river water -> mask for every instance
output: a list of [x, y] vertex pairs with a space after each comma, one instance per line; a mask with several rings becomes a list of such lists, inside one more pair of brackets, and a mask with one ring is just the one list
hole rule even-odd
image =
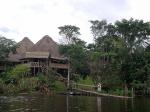
[[44, 95], [39, 95], [35, 94], [37, 95], [30, 95], [10, 96], [0, 96], [0, 112], [150, 112], [150, 98], [142, 97], [137, 98], [133, 99], [122, 99], [118, 98], [102, 97], [82, 96], [75, 96], [55, 95], [48, 96]]

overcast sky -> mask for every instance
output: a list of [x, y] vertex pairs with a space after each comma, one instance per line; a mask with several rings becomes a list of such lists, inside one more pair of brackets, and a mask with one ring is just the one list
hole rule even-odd
[[48, 35], [52, 37], [55, 41], [59, 42], [61, 38], [58, 33], [59, 32], [58, 27], [64, 25], [75, 25], [79, 27], [80, 27], [80, 31], [82, 35], [79, 37], [89, 43], [91, 43], [93, 40], [90, 30], [90, 25], [89, 20], [96, 20], [96, 19], [100, 20], [105, 19], [111, 22], [124, 18], [128, 19], [132, 17], [136, 19], [142, 19], [146, 21], [150, 21], [150, 13], [149, 15], [150, 7], [150, 0], [0, 0], [0, 35], [2, 35], [8, 38], [13, 39], [18, 42], [19, 41], [23, 39], [23, 37], [28, 37], [35, 43], [45, 35]]

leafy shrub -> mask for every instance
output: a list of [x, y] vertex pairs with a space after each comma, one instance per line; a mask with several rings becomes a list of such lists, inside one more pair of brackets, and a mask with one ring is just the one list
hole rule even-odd
[[20, 81], [19, 79], [18, 88], [20, 92], [29, 92], [34, 91], [37, 87], [38, 89], [38, 78], [37, 77], [33, 77], [31, 78], [22, 78]]

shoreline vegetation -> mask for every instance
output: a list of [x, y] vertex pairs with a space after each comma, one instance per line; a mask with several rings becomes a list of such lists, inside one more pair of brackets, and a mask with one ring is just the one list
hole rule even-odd
[[[142, 20], [138, 20], [132, 18], [128, 20], [125, 19], [119, 20], [113, 23], [109, 23], [105, 20], [98, 20], [90, 21], [91, 25], [90, 29], [93, 36], [94, 42], [89, 44], [79, 38], [80, 34], [81, 35], [79, 27], [71, 25], [66, 25], [58, 27], [60, 36], [62, 37], [63, 42], [59, 46], [59, 52], [69, 59], [69, 64], [70, 68], [68, 70], [70, 74], [70, 80], [76, 82], [77, 84], [81, 84], [97, 86], [98, 84], [102, 84], [102, 93], [118, 95], [123, 96], [130, 96], [134, 93], [136, 95], [150, 95], [150, 22], [146, 22]], [[59, 80], [55, 70], [49, 69], [45, 72], [36, 74], [30, 73], [30, 68], [24, 64], [16, 64], [14, 65], [7, 61], [10, 53], [15, 53], [17, 48], [19, 47], [15, 41], [8, 39], [4, 37], [0, 37], [0, 68], [4, 62], [6, 69], [0, 72], [0, 94], [15, 94], [23, 92], [27, 92], [38, 91], [45, 94], [53, 91], [55, 93], [62, 91], [67, 92], [67, 83]], [[67, 72], [65, 76], [67, 78]]]
[[[34, 94], [34, 93], [46, 95], [51, 95], [65, 93], [69, 90], [67, 90], [67, 85], [63, 82], [58, 80], [55, 78], [54, 77], [55, 75], [51, 73], [51, 76], [49, 77], [52, 81], [49, 80], [48, 77], [43, 75], [44, 74], [39, 74], [38, 76], [26, 77], [17, 78], [17, 81], [14, 76], [12, 80], [10, 77], [8, 81], [7, 79], [6, 82], [0, 81], [0, 95], [11, 95], [28, 94]], [[131, 94], [127, 95], [129, 96], [124, 96], [124, 90], [118, 89], [114, 90], [108, 90], [106, 91], [104, 90], [100, 92], [97, 91], [93, 92], [91, 91], [90, 93], [94, 95], [99, 96], [104, 96], [120, 98], [130, 98]], [[80, 85], [87, 85], [94, 86], [95, 85], [91, 77], [88, 76], [84, 78], [80, 77], [76, 83]], [[86, 95], [81, 93], [80, 95]], [[18, 65], [21, 66], [23, 65]], [[52, 79], [53, 76], [53, 81]], [[86, 87], [85, 89], [87, 89]]]

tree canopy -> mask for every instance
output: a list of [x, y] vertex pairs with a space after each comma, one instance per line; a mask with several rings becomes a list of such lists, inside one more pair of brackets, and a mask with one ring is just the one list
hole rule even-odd
[[60, 29], [59, 33], [63, 38], [66, 42], [64, 43], [66, 44], [70, 44], [75, 43], [78, 39], [79, 34], [80, 36], [80, 31], [79, 33], [80, 28], [76, 26], [70, 25], [66, 25], [58, 27], [59, 31]]
[[67, 41], [68, 42], [64, 45], [63, 43], [60, 47], [60, 52], [69, 58], [71, 67], [71, 71], [73, 74], [77, 74], [84, 75], [88, 74], [89, 71], [87, 63], [87, 59], [85, 47], [86, 42], [85, 42], [79, 38], [78, 37], [80, 34], [79, 29], [80, 31], [80, 28], [76, 26], [69, 25], [65, 25], [61, 27], [58, 27], [60, 31], [59, 30], [59, 34], [63, 36], [63, 40], [65, 38]]
[[0, 60], [4, 60], [9, 56], [7, 55], [11, 52], [15, 52], [17, 46], [16, 42], [10, 39], [8, 39], [2, 36], [0, 36]]
[[[114, 75], [119, 77], [122, 82], [123, 83], [128, 84], [126, 85], [131, 86], [133, 81], [137, 80], [141, 82], [142, 83], [144, 83], [144, 81], [148, 80], [149, 72], [147, 72], [149, 68], [147, 68], [149, 64], [146, 59], [144, 53], [148, 46], [149, 48], [150, 30], [150, 23], [148, 22], [144, 22], [143, 20], [139, 20], [131, 18], [130, 20], [122, 19], [121, 21], [117, 21], [114, 23], [109, 23], [108, 24], [106, 20], [98, 21], [100, 20], [91, 21], [91, 31], [93, 35], [95, 42], [95, 47], [93, 51], [92, 49], [92, 54], [97, 54], [95, 58], [96, 60], [92, 62], [94, 63], [97, 68], [97, 64], [99, 69], [95, 68], [93, 68], [94, 74], [98, 77], [100, 76], [101, 81], [104, 81], [104, 78], [105, 80], [108, 73], [111, 76], [113, 73]], [[97, 60], [98, 58], [99, 62]]]

